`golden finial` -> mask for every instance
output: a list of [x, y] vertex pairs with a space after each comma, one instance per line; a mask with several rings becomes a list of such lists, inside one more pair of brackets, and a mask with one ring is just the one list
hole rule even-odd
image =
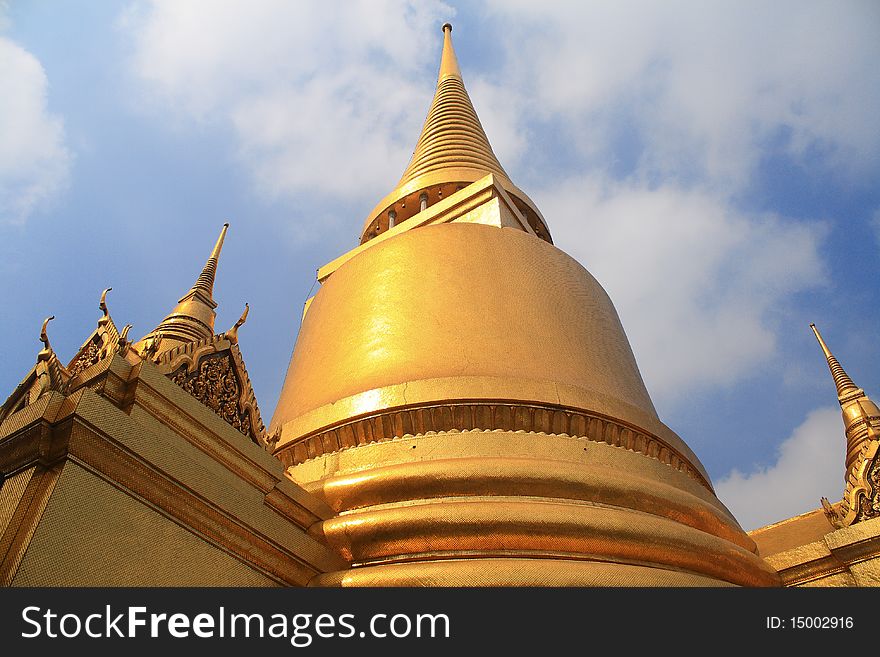
[[[443, 29], [444, 41], [436, 93], [411, 160], [398, 185], [402, 187], [424, 174], [438, 170], [462, 167], [473, 167], [481, 170], [480, 178], [490, 173], [509, 178], [494, 153], [465, 88], [451, 38], [451, 26], [447, 23]], [[457, 180], [454, 173], [449, 171], [453, 178], [447, 182], [470, 182]]]
[[100, 298], [99, 307], [103, 314], [101, 318], [99, 319], [98, 324], [100, 326], [107, 323], [109, 320], [109, 312], [108, 308], [106, 304], [106, 297], [108, 292], [112, 290], [112, 286], [103, 290]]
[[826, 357], [827, 362], [835, 383], [837, 389], [838, 397], [844, 397], [850, 392], [860, 390], [846, 373], [838, 361], [832, 354], [824, 341], [815, 324], [811, 323], [810, 325]]
[[119, 336], [116, 346], [116, 350], [120, 355], [125, 356], [128, 352], [131, 346], [131, 344], [128, 339], [129, 333], [133, 325], [131, 324], [126, 324]]
[[825, 515], [834, 528], [841, 528], [843, 525], [840, 516], [836, 510], [826, 497], [822, 496], [820, 500]]
[[455, 76], [461, 79], [461, 73], [451, 39], [452, 27], [451, 23], [445, 23], [442, 27], [444, 41], [438, 78], [438, 85], [446, 77], [451, 76]]
[[52, 348], [47, 333], [47, 326], [50, 321], [55, 319], [55, 316], [49, 316], [42, 323], [39, 340], [43, 343], [43, 349], [38, 354], [38, 361], [48, 360], [52, 353]]
[[237, 336], [238, 330], [245, 322], [247, 318], [249, 311], [249, 306], [246, 302], [245, 307], [243, 312], [232, 328], [226, 332], [226, 337], [233, 343], [237, 343], [238, 339]]
[[158, 353], [160, 343], [163, 341], [163, 335], [161, 332], [143, 341], [143, 347], [140, 353], [143, 359], [150, 360]]

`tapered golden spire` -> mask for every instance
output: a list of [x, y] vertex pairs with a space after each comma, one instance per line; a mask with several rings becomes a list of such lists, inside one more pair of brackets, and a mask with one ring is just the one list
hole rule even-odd
[[[444, 27], [444, 43], [436, 93], [411, 160], [398, 185], [399, 189], [426, 173], [453, 170], [457, 167], [477, 167], [486, 172], [509, 178], [494, 153], [465, 88], [451, 40], [451, 26], [447, 23]], [[455, 171], [449, 171], [450, 177], [455, 178]]]
[[445, 23], [442, 27], [444, 35], [444, 41], [439, 74], [438, 77], [438, 85], [443, 81], [444, 77], [451, 76], [455, 76], [461, 79], [461, 74], [456, 55], [453, 47], [451, 38], [452, 26], [450, 23]]
[[[207, 262], [191, 291], [191, 292], [197, 289], [202, 291], [210, 298], [213, 304], [212, 294], [217, 266], [220, 254], [229, 225], [225, 222], [217, 241]], [[217, 307], [215, 302], [212, 307]]]
[[859, 389], [843, 369], [836, 358], [832, 354], [824, 341], [815, 324], [810, 325], [826, 357], [827, 362], [836, 386], [839, 397], [844, 397], [850, 392]]
[[154, 346], [152, 353], [157, 354], [172, 348], [181, 343], [192, 342], [213, 337], [214, 330], [215, 309], [217, 305], [212, 296], [218, 261], [229, 225], [225, 222], [213, 249], [203, 269], [191, 289], [179, 300], [177, 305], [161, 324], [139, 341], [134, 347], [139, 351], [148, 345]]
[[880, 410], [872, 400], [853, 381], [846, 373], [838, 361], [833, 355], [814, 324], [810, 324], [825, 356], [837, 390], [838, 400], [841, 407], [847, 440], [846, 467], [847, 477], [852, 466], [865, 442], [880, 429]]
[[376, 206], [365, 223], [361, 241], [365, 242], [394, 225], [398, 224], [463, 187], [490, 174], [494, 174], [505, 191], [509, 193], [538, 236], [550, 241], [549, 232], [539, 211], [529, 197], [515, 186], [496, 157], [465, 88], [451, 37], [452, 27], [449, 23], [443, 25], [444, 41], [435, 95], [411, 159], [395, 189]]

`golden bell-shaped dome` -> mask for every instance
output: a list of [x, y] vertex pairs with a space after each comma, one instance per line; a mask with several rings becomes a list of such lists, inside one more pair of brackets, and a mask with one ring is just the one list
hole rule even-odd
[[557, 248], [520, 230], [464, 223], [419, 227], [368, 249], [335, 271], [315, 297], [303, 322], [273, 421], [273, 428], [284, 427], [285, 434], [298, 437], [345, 419], [390, 408], [456, 400], [502, 400], [568, 406], [613, 417], [657, 434], [686, 461], [697, 463], [690, 450], [659, 421], [614, 308], [605, 291], [579, 263]]
[[[316, 577], [316, 585], [774, 585], [779, 575], [756, 554], [756, 547], [715, 495], [704, 468], [688, 446], [658, 419], [612, 301], [587, 269], [550, 243], [525, 209], [493, 155], [475, 180], [381, 232], [319, 271], [320, 289], [308, 304], [270, 430], [281, 432], [274, 452], [288, 467], [288, 475], [340, 514], [310, 528], [349, 561], [352, 568]], [[445, 39], [440, 85], [459, 74], [446, 30]], [[407, 175], [417, 181], [430, 159], [417, 149]], [[449, 122], [472, 134], [475, 123], [462, 116]]]

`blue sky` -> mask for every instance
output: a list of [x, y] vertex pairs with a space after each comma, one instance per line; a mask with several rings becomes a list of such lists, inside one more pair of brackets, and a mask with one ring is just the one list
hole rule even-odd
[[100, 291], [112, 285], [108, 303], [117, 325], [132, 323], [138, 337], [154, 327], [194, 281], [224, 221], [231, 223], [217, 277], [218, 332], [232, 326], [247, 300], [252, 310], [239, 338], [265, 420], [272, 415], [316, 268], [355, 245], [366, 212], [392, 188], [405, 167], [434, 91], [443, 22], [449, 19], [467, 87], [497, 155], [513, 179], [541, 207], [557, 246], [576, 257], [606, 288], [618, 309], [659, 414], [701, 457], [722, 497], [747, 529], [815, 508], [820, 497], [841, 498], [844, 440], [832, 382], [807, 324], [814, 320], [849, 374], [876, 399], [880, 396], [878, 260], [880, 256], [880, 5], [874, 2], [631, 2], [611, 3], [449, 2], [47, 2], [0, 2], [0, 367], [0, 389], [10, 392], [35, 361], [41, 320], [54, 313], [49, 335], [62, 360], [70, 357], [96, 324]]

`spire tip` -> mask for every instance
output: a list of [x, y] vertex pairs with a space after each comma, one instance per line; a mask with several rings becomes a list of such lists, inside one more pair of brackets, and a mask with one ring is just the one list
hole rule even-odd
[[461, 79], [461, 73], [452, 43], [451, 34], [453, 26], [449, 23], [444, 23], [442, 30], [444, 35], [443, 38], [444, 42], [441, 57], [441, 63], [438, 78], [438, 86], [445, 77], [453, 76]]
[[837, 389], [838, 397], [842, 398], [850, 391], [858, 390], [858, 388], [843, 369], [839, 362], [833, 355], [821, 335], [814, 323], [810, 325], [825, 356]]

